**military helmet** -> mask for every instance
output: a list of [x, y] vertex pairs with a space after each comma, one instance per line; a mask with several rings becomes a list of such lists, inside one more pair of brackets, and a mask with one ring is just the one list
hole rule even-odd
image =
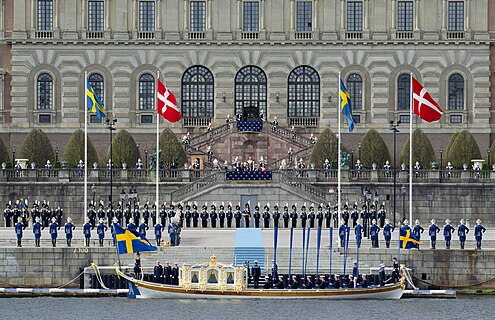
[[465, 225], [465, 220], [463, 219], [460, 220], [461, 225]]
[[477, 225], [481, 225], [481, 220], [480, 219], [476, 219], [478, 220], [476, 221]]
[[431, 219], [431, 224], [435, 224], [436, 223], [436, 219]]

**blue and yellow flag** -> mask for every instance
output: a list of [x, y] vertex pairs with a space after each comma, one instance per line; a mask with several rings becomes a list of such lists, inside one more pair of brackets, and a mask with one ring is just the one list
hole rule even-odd
[[407, 249], [418, 248], [418, 246], [423, 243], [417, 239], [415, 235], [412, 232], [411, 234], [411, 230], [408, 226], [407, 228], [400, 228], [400, 243], [399, 245], [401, 249]]
[[118, 224], [114, 224], [114, 229], [117, 246], [118, 254], [128, 254], [147, 251], [156, 251], [157, 247], [151, 245], [149, 241], [145, 238], [135, 231], [129, 230], [124, 228]]
[[340, 106], [342, 114], [346, 117], [349, 127], [349, 132], [352, 132], [355, 124], [354, 119], [352, 112], [352, 107], [350, 99], [350, 95], [345, 86], [341, 78], [340, 81], [340, 87], [339, 91], [340, 99]]
[[94, 90], [91, 86], [88, 80], [87, 79], [86, 88], [86, 93], [87, 107], [89, 111], [96, 114], [100, 119], [106, 117], [106, 113], [105, 113], [103, 105], [104, 105], [100, 98], [98, 97]]

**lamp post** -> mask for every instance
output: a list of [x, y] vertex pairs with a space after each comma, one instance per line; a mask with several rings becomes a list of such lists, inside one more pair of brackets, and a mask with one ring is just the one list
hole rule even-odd
[[405, 185], [402, 185], [401, 190], [403, 206], [403, 214], [402, 221], [403, 223], [406, 219], [405, 206], [405, 196], [407, 192], [407, 189]]
[[397, 122], [392, 120], [391, 122], [390, 120], [390, 129], [393, 133], [393, 154], [394, 158], [393, 159], [393, 218], [394, 228], [396, 225], [396, 178], [397, 174], [396, 169], [397, 168], [396, 163], [396, 133], [401, 132], [396, 128], [400, 125], [401, 121], [399, 119]]
[[148, 168], [148, 152], [147, 148], [144, 149], [145, 159], [145, 170], [149, 169]]
[[[132, 200], [134, 196], [132, 186], [130, 189], [129, 187], [128, 195], [129, 203], [129, 207], [133, 207], [132, 206]], [[130, 208], [132, 209], [134, 208]]]
[[12, 167], [16, 166], [15, 165], [15, 159], [16, 149], [15, 145], [13, 145], [12, 150]]
[[125, 205], [124, 202], [126, 197], [126, 193], [124, 189], [122, 189], [120, 193], [120, 198], [122, 206], [122, 209]]
[[439, 152], [440, 152], [440, 181], [442, 181], [442, 177], [443, 165], [443, 151], [441, 148]]
[[490, 156], [491, 150], [489, 149], [487, 149], [487, 160], [488, 170], [490, 170], [490, 165], [491, 167], [490, 159], [491, 161]]
[[367, 207], [367, 213], [366, 217], [367, 223], [366, 230], [367, 228], [367, 237], [369, 240], [370, 236], [370, 204], [372, 193], [371, 194], [370, 190], [366, 190], [365, 199], [366, 199]]
[[93, 205], [95, 203], [96, 189], [95, 184], [92, 184], [91, 188], [92, 196], [92, 201]]
[[109, 133], [110, 141], [109, 139], [110, 147], [110, 188], [109, 201], [109, 205], [111, 209], [113, 208], [112, 203], [112, 199], [113, 195], [112, 191], [113, 187], [113, 162], [112, 137], [113, 131], [117, 130], [114, 127], [117, 121], [117, 119], [111, 119], [107, 118], [106, 121], [107, 125], [107, 129], [109, 129]]
[[375, 209], [376, 208], [378, 208], [379, 199], [379, 195], [378, 190], [376, 190], [374, 196]]
[[354, 167], [354, 150], [352, 147], [351, 152], [351, 169], [350, 167], [351, 171]]
[[362, 144], [360, 143], [358, 143], [358, 160], [362, 159], [361, 158], [361, 154]]

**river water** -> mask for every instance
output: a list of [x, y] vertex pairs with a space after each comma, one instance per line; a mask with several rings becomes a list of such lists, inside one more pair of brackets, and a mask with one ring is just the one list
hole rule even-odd
[[12, 320], [17, 319], [51, 320], [56, 319], [137, 319], [141, 320], [152, 319], [158, 319], [162, 320], [173, 319], [181, 320], [186, 319], [251, 319], [255, 320], [268, 319], [272, 320], [305, 319], [389, 319], [412, 320], [474, 319], [478, 320], [495, 319], [495, 297], [463, 297], [455, 299], [405, 299], [397, 301], [379, 301], [361, 300], [353, 301], [295, 300], [150, 300], [130, 300], [126, 298], [44, 298], [8, 298], [0, 299], [0, 319]]

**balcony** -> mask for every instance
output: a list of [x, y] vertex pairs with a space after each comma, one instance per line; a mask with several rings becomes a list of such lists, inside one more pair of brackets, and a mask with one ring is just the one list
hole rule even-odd
[[289, 126], [300, 127], [318, 127], [318, 122], [319, 118], [317, 117], [293, 117], [288, 119], [289, 121]]
[[296, 32], [295, 35], [295, 40], [312, 40], [313, 38], [313, 32]]
[[259, 38], [259, 32], [255, 31], [257, 32], [242, 32], [241, 37], [242, 40], [258, 40]]
[[38, 39], [53, 39], [54, 37], [54, 32], [50, 30], [36, 30], [35, 33], [35, 38]]
[[465, 39], [465, 35], [464, 31], [451, 31], [447, 32], [447, 39], [452, 40], [461, 40]]
[[155, 32], [153, 31], [138, 31], [137, 34], [137, 38], [143, 40], [150, 40], [155, 39]]
[[183, 118], [183, 125], [186, 127], [208, 127], [208, 126], [211, 122], [212, 119], [210, 118]]
[[414, 39], [414, 33], [411, 31], [401, 31], [396, 33], [396, 39], [403, 40], [409, 40]]
[[349, 40], [361, 40], [363, 37], [363, 33], [360, 31], [355, 31], [351, 32], [346, 32], [346, 39]]
[[104, 37], [104, 32], [102, 31], [86, 31], [85, 36], [86, 39], [103, 39]]
[[205, 40], [206, 38], [206, 33], [204, 32], [189, 32], [188, 35], [188, 39], [191, 40]]

